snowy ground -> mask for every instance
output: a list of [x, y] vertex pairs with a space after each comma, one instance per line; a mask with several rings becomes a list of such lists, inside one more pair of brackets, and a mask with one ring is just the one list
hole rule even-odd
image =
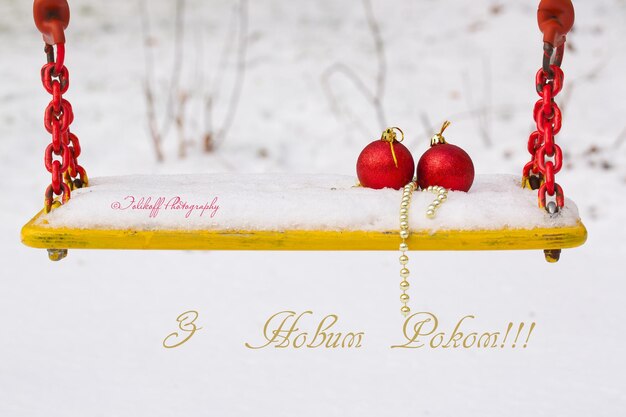
[[[30, 1], [4, 0], [0, 3], [1, 98], [0, 127], [3, 203], [0, 209], [2, 266], [0, 285], [0, 416], [76, 416], [269, 415], [598, 416], [619, 416], [626, 405], [624, 343], [623, 272], [626, 191], [625, 84], [626, 53], [620, 42], [626, 34], [626, 2], [618, 0], [576, 1], [577, 23], [565, 61], [564, 127], [557, 139], [566, 151], [566, 165], [558, 177], [568, 197], [576, 201], [590, 234], [586, 246], [564, 252], [558, 265], [545, 264], [542, 253], [411, 253], [412, 307], [435, 313], [448, 333], [465, 314], [478, 317], [467, 327], [488, 332], [514, 322], [538, 323], [527, 349], [389, 349], [402, 340], [396, 253], [74, 252], [63, 262], [52, 265], [43, 252], [21, 246], [19, 228], [42, 206], [42, 192], [48, 181], [41, 160], [48, 139], [41, 120], [47, 100], [38, 80], [42, 44], [32, 22]], [[142, 86], [145, 65], [137, 1], [73, 2], [67, 62], [73, 80], [69, 95], [77, 117], [72, 129], [83, 139], [83, 162], [91, 176], [130, 174], [224, 172], [233, 174], [271, 172], [353, 175], [357, 153], [381, 131], [373, 111], [345, 78], [333, 77], [332, 86], [341, 106], [359, 117], [337, 116], [324, 93], [321, 76], [333, 63], [344, 62], [372, 85], [376, 72], [376, 57], [360, 0], [302, 2], [267, 0], [250, 2], [248, 67], [240, 108], [229, 136], [215, 154], [205, 156], [196, 142], [185, 159], [177, 159], [174, 129], [166, 139], [166, 163], [156, 163], [147, 131]], [[536, 1], [374, 1], [387, 55], [386, 115], [388, 124], [401, 126], [408, 135], [405, 144], [419, 157], [434, 127], [446, 118], [453, 122], [445, 137], [469, 151], [478, 173], [519, 173], [528, 156], [524, 148], [532, 126], [533, 78], [542, 54], [534, 16]], [[356, 350], [247, 349], [243, 343], [260, 344], [263, 323], [271, 314], [286, 310], [314, 310], [317, 321], [330, 312], [338, 315], [341, 331], [365, 331], [363, 348]], [[215, 76], [215, 61], [229, 28], [233, 2], [193, 0], [188, 5], [186, 57], [181, 84], [193, 95], [197, 92], [196, 68], [205, 68], [207, 80]], [[167, 85], [172, 49], [173, 1], [149, 1], [159, 86]], [[178, 313], [197, 309], [200, 330], [184, 347], [163, 350], [162, 339], [174, 330]], [[302, 325], [312, 331], [316, 323], [313, 318]], [[218, 84], [232, 82], [229, 71]], [[225, 110], [216, 103], [216, 118]], [[201, 122], [191, 121], [191, 134]]]

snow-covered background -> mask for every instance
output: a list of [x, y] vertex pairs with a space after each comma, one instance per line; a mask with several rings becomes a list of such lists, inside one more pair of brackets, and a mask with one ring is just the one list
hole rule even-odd
[[[621, 416], [626, 405], [624, 280], [626, 180], [625, 70], [626, 0], [575, 1], [577, 21], [564, 62], [567, 83], [559, 101], [564, 107], [564, 127], [557, 139], [566, 151], [566, 165], [558, 176], [567, 196], [576, 201], [590, 234], [586, 246], [565, 252], [557, 265], [546, 264], [541, 252], [411, 253], [413, 310], [433, 311], [448, 332], [463, 315], [477, 315], [473, 328], [482, 331], [501, 329], [510, 321], [537, 322], [528, 349], [391, 350], [388, 346], [401, 342], [397, 253], [160, 252], [74, 251], [61, 263], [49, 263], [45, 252], [23, 247], [18, 239], [21, 226], [42, 206], [42, 193], [49, 180], [41, 161], [48, 138], [41, 121], [48, 98], [37, 77], [44, 58], [41, 40], [32, 22], [30, 1], [0, 1], [0, 125], [2, 188], [0, 247], [0, 416], [205, 416], [265, 415], [600, 416]], [[361, 0], [319, 1], [258, 0], [249, 2], [246, 73], [238, 112], [228, 136], [212, 155], [201, 152], [201, 119], [189, 114], [187, 158], [179, 159], [174, 127], [164, 141], [165, 162], [157, 164], [148, 132], [144, 96], [144, 42], [139, 1], [73, 1], [67, 60], [72, 82], [69, 94], [76, 116], [73, 131], [80, 136], [84, 151], [81, 159], [91, 176], [162, 173], [330, 173], [353, 175], [357, 153], [381, 131], [375, 112], [347, 78], [335, 74], [329, 81], [339, 109], [330, 105], [324, 82], [328, 69], [341, 62], [358, 74], [371, 89], [375, 82], [378, 61]], [[472, 154], [478, 173], [519, 173], [527, 158], [526, 139], [532, 128], [533, 80], [541, 58], [541, 45], [535, 19], [536, 1], [457, 0], [371, 1], [379, 23], [387, 65], [384, 108], [388, 124], [401, 126], [408, 134], [405, 144], [418, 156], [426, 148], [431, 129], [445, 119], [454, 121], [446, 136]], [[187, 1], [184, 52], [180, 85], [195, 107], [207, 86], [223, 86], [214, 103], [216, 120], [223, 117], [235, 69], [234, 55], [221, 53], [232, 34], [234, 1]], [[336, 312], [342, 331], [365, 331], [364, 348], [352, 351], [245, 349], [244, 342], [259, 343], [265, 318], [284, 309], [314, 311], [317, 319]], [[149, 43], [155, 58], [154, 85], [158, 92], [167, 90], [173, 55], [174, 1], [149, 1], [151, 31]], [[186, 345], [172, 351], [161, 348], [162, 339], [175, 329], [175, 316], [188, 309], [198, 310], [201, 329]], [[159, 116], [165, 104], [158, 99]]]

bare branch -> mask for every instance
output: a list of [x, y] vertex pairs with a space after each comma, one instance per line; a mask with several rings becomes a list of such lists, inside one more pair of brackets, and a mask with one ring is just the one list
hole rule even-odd
[[183, 43], [185, 35], [184, 28], [184, 24], [185, 0], [176, 0], [174, 36], [174, 60], [172, 66], [170, 84], [168, 90], [165, 118], [162, 130], [162, 135], [166, 137], [175, 112], [174, 107], [179, 91], [179, 87], [184, 57], [184, 48]]
[[144, 89], [147, 107], [147, 112], [148, 126], [150, 131], [150, 135], [152, 139], [154, 149], [156, 156], [158, 162], [164, 162], [164, 155], [162, 149], [162, 138], [159, 132], [157, 125], [157, 120], [155, 110], [154, 97], [150, 87], [146, 82]]
[[[165, 112], [161, 124], [157, 109], [158, 97], [154, 88], [156, 66], [152, 51], [148, 47], [150, 36], [150, 24], [147, 0], [140, 0], [141, 8], [143, 37], [146, 44], [145, 59], [145, 86], [148, 124], [158, 160], [163, 160], [162, 144], [173, 122], [176, 129], [178, 141], [178, 157], [186, 157], [188, 146], [193, 142], [185, 138], [189, 136], [187, 129], [191, 117], [191, 125], [193, 129], [197, 120], [203, 120], [204, 133], [201, 139], [204, 151], [211, 152], [220, 142], [224, 141], [233, 125], [239, 104], [246, 73], [248, 40], [248, 0], [239, 0], [238, 7], [233, 10], [233, 23], [228, 25], [228, 32], [215, 78], [208, 93], [205, 92], [205, 80], [202, 34], [197, 37], [195, 47], [196, 51], [195, 72], [191, 75], [194, 87], [193, 96], [182, 90], [181, 85], [185, 56], [184, 49], [186, 32], [185, 27], [185, 18], [186, 0], [176, 0], [173, 48], [173, 62], [169, 77], [169, 84], [165, 93]], [[224, 100], [225, 113], [222, 122], [217, 129], [213, 123], [213, 110], [222, 85], [221, 79], [226, 67], [226, 61], [234, 48], [236, 61], [232, 89], [227, 100]], [[195, 105], [196, 98], [200, 104], [200, 117], [196, 119], [187, 111], [190, 106], [194, 106], [193, 112], [197, 112]], [[231, 47], [236, 42], [236, 48]]]
[[626, 126], [618, 136], [614, 144], [614, 147], [615, 149], [619, 149], [626, 141]]
[[224, 37], [224, 41], [219, 56], [216, 67], [216, 71], [211, 82], [210, 89], [210, 93], [214, 98], [215, 100], [219, 99], [219, 92], [223, 85], [223, 77], [227, 68], [228, 58], [235, 48], [235, 42], [237, 38], [237, 32], [240, 7], [234, 7], [231, 16], [230, 20], [227, 25], [228, 31]]
[[222, 125], [217, 133], [219, 143], [223, 142], [226, 138], [229, 131], [234, 121], [237, 111], [243, 87], [245, 76], [248, 39], [248, 0], [240, 0], [238, 13], [239, 31], [238, 36], [237, 59], [235, 79], [232, 91], [229, 99], [227, 111]]
[[340, 62], [338, 62], [330, 66], [322, 75], [322, 79], [330, 89], [330, 80], [333, 75], [337, 74], [341, 74], [351, 81], [357, 89], [370, 103], [374, 103], [376, 99], [375, 93], [372, 92], [355, 72], [351, 68]]
[[321, 77], [321, 81], [327, 97], [334, 112], [341, 115], [339, 101], [332, 91], [330, 80], [334, 75], [339, 74], [348, 79], [375, 110], [380, 129], [384, 129], [387, 125], [383, 102], [385, 90], [385, 86], [387, 74], [387, 67], [385, 57], [385, 48], [379, 25], [375, 17], [371, 2], [370, 0], [362, 0], [365, 12], [369, 30], [373, 38], [378, 66], [376, 77], [376, 82], [374, 88], [370, 89], [356, 73], [353, 69], [341, 62], [335, 63], [325, 70]]
[[365, 11], [370, 32], [373, 38], [377, 56], [378, 67], [376, 87], [376, 91], [373, 99], [373, 103], [376, 110], [379, 123], [382, 129], [386, 128], [387, 124], [384, 112], [383, 105], [387, 69], [385, 57], [385, 49], [380, 27], [374, 15], [373, 6], [372, 8], [371, 0], [363, 0]]
[[[351, 111], [349, 107], [342, 108], [339, 100], [334, 94], [329, 82], [329, 78], [332, 72], [328, 72], [333, 68], [331, 67], [322, 74], [321, 81], [322, 89], [330, 104], [332, 111], [337, 115], [343, 115], [353, 123], [366, 138], [371, 133], [360, 118], [359, 118]], [[366, 88], [365, 93], [369, 93]], [[340, 65], [339, 63], [334, 65]], [[346, 67], [346, 69], [350, 69]]]
[[421, 120], [424, 131], [427, 132], [427, 136], [429, 134], [434, 134], [435, 132], [429, 118], [427, 113], [423, 111], [421, 112], [420, 113], [420, 120]]
[[[473, 114], [477, 124], [478, 130], [486, 147], [491, 147], [492, 144], [489, 132], [488, 121], [489, 117], [488, 114], [490, 109], [488, 105], [482, 106], [479, 108], [483, 110], [476, 110], [474, 106], [475, 106], [473, 95], [472, 83], [467, 72], [464, 72], [462, 77], [465, 91], [466, 100], [468, 107], [469, 114]], [[484, 66], [483, 70], [483, 74], [485, 81], [485, 96], [489, 95], [490, 87], [487, 87], [490, 82], [487, 78], [490, 74], [487, 70], [488, 66]], [[486, 101], [490, 98], [484, 96], [483, 100]]]
[[187, 143], [185, 136], [185, 113], [188, 96], [185, 92], [181, 92], [179, 96], [179, 100], [178, 109], [176, 114], [175, 121], [176, 126], [178, 135], [178, 155], [181, 159], [186, 157], [186, 153]]
[[[155, 77], [155, 63], [151, 49], [151, 28], [149, 12], [146, 0], [141, 0], [140, 5], [145, 61], [144, 88], [147, 107], [146, 111], [150, 133], [158, 162], [164, 161], [164, 155], [162, 149], [163, 138], [167, 136], [170, 125], [175, 118], [177, 126], [184, 123], [184, 110], [175, 110], [175, 101], [179, 96], [179, 86], [183, 60], [184, 21], [185, 0], [177, 0], [175, 16], [174, 58], [164, 117], [162, 126], [160, 130], [156, 108], [156, 99], [153, 86]], [[184, 106], [182, 102], [178, 104]]]
[[491, 113], [493, 106], [492, 87], [493, 79], [491, 71], [491, 67], [489, 59], [485, 57], [483, 61], [483, 96], [486, 103], [485, 109], [482, 113], [482, 125], [483, 139], [487, 147], [491, 147], [493, 143], [491, 134], [492, 130], [492, 113]]
[[213, 121], [212, 116], [213, 106], [213, 102], [211, 96], [206, 96], [204, 99], [204, 118], [203, 116], [204, 124], [203, 147], [204, 152], [212, 152], [215, 148], [215, 143]]
[[568, 83], [568, 87], [564, 90], [562, 99], [560, 101], [560, 108], [564, 114], [567, 108], [572, 97], [573, 93], [578, 85], [594, 81], [598, 76], [604, 69], [606, 67], [607, 59], [603, 59], [598, 61], [589, 71], [585, 73], [581, 76], [572, 80]]
[[164, 159], [162, 148], [162, 137], [159, 131], [155, 107], [155, 100], [152, 87], [152, 81], [154, 77], [154, 68], [152, 55], [150, 51], [150, 23], [146, 0], [142, 0], [140, 3], [141, 10], [140, 15], [142, 16], [141, 23], [144, 47], [145, 69], [144, 89], [146, 101], [148, 125], [156, 157], [158, 162], [162, 162]]

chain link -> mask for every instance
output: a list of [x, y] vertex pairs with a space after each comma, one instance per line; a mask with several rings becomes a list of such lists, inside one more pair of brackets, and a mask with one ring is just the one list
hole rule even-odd
[[555, 142], [555, 137], [560, 131], [562, 127], [562, 112], [554, 100], [563, 87], [564, 73], [558, 65], [549, 65], [549, 72], [542, 68], [536, 74], [536, 89], [540, 98], [534, 106], [533, 115], [537, 128], [530, 136], [528, 142], [528, 150], [532, 157], [530, 162], [526, 164], [523, 170], [523, 183], [525, 187], [538, 190], [538, 200], [540, 208], [546, 208], [547, 197], [552, 197], [556, 203], [558, 210], [564, 206], [564, 197], [562, 188], [556, 181], [555, 176], [561, 169], [563, 165], [563, 153], [561, 149]]
[[[45, 51], [48, 62], [42, 67], [41, 78], [44, 89], [53, 97], [44, 112], [44, 126], [46, 130], [52, 137], [51, 142], [46, 148], [44, 156], [44, 164], [46, 169], [51, 175], [51, 182], [45, 192], [45, 202], [44, 207], [46, 214], [60, 204], [66, 203], [71, 197], [71, 190], [88, 186], [88, 179], [85, 169], [77, 163], [81, 152], [80, 143], [78, 137], [69, 131], [74, 118], [72, 106], [63, 96], [68, 90], [70, 85], [69, 70], [64, 66], [65, 52], [65, 45], [61, 43], [56, 45], [57, 49], [56, 60], [53, 46], [46, 44]], [[60, 196], [60, 201], [55, 202], [55, 196]]]
[[[522, 180], [523, 186], [538, 191], [539, 206], [546, 209], [551, 215], [556, 215], [564, 205], [564, 196], [562, 188], [556, 181], [556, 175], [561, 169], [563, 165], [563, 153], [561, 149], [555, 142], [555, 136], [560, 132], [562, 125], [562, 112], [554, 100], [563, 88], [564, 74], [560, 67], [564, 56], [566, 37], [573, 26], [575, 18], [575, 13], [571, 0], [541, 0], [538, 7], [537, 16], [539, 28], [543, 34], [543, 57], [541, 69], [537, 72], [535, 82], [536, 90], [540, 98], [534, 106], [533, 115], [537, 128], [530, 136], [528, 142], [528, 151], [531, 155], [531, 160], [524, 166]], [[550, 196], [552, 201], [547, 201]]]

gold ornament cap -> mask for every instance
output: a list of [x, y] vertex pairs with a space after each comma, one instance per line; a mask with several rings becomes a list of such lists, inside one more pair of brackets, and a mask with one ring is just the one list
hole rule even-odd
[[439, 132], [440, 133], [435, 134], [431, 139], [431, 147], [440, 144], [447, 144], [447, 142], [443, 135], [443, 133], [451, 124], [451, 122], [446, 120], [443, 124]]

